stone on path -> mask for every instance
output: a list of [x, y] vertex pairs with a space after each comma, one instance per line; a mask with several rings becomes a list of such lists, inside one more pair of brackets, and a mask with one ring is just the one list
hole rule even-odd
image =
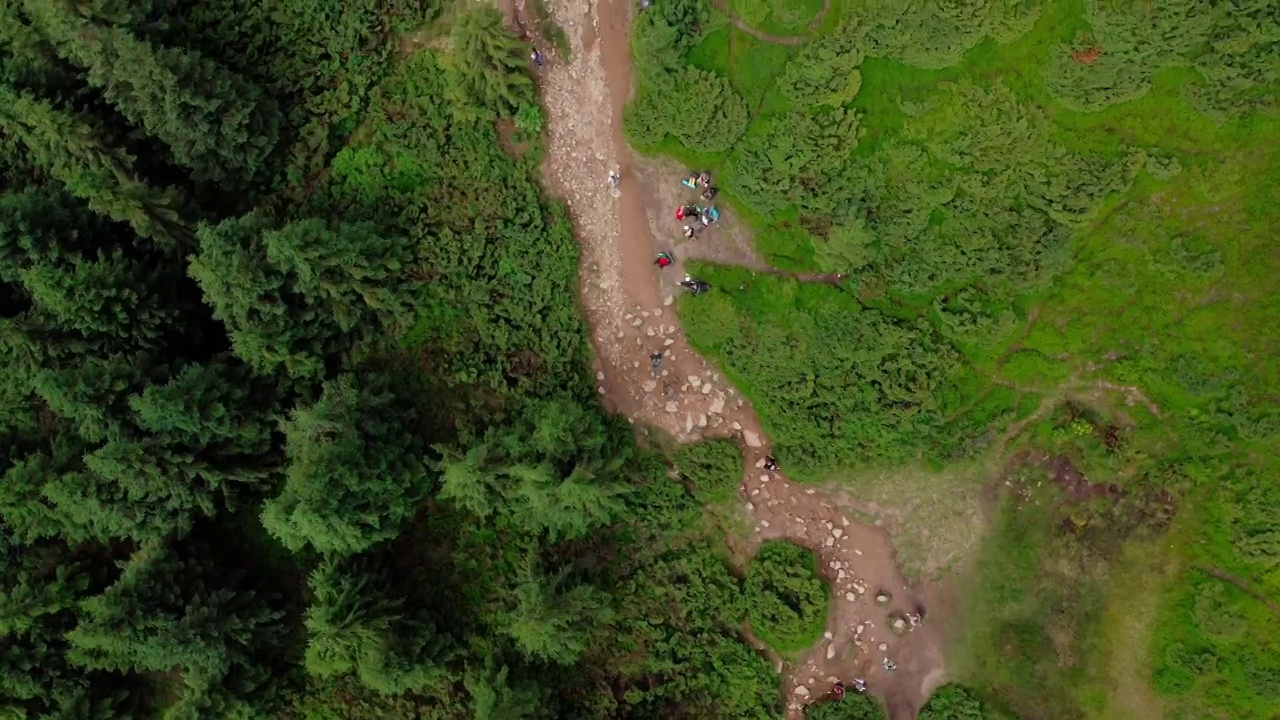
[[837, 528], [832, 530], [832, 535], [836, 538], [840, 538], [843, 534], [843, 529]]
[[834, 657], [835, 653], [835, 648], [834, 643], [828, 646], [826, 653], [826, 658], [830, 660]]
[[677, 403], [673, 401], [667, 401], [665, 408], [666, 412], [673, 413], [677, 411], [678, 407]]
[[760, 439], [757, 433], [749, 430], [743, 430], [743, 437], [745, 442], [749, 447], [758, 448], [762, 446]]
[[653, 380], [647, 380], [642, 383], [643, 388], [646, 393], [653, 392], [656, 388], [657, 383]]
[[665, 306], [669, 306], [673, 303], [674, 297], [669, 295], [664, 298], [663, 305]]
[[718, 397], [712, 401], [709, 412], [714, 415], [722, 414], [725, 405], [725, 401], [723, 397]]
[[802, 685], [798, 685], [793, 692], [796, 695], [802, 698], [807, 698], [810, 694], [808, 688]]

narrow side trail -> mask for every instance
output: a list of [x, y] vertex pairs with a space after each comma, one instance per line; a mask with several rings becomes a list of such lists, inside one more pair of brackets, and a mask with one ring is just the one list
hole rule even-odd
[[[826, 635], [783, 672], [788, 720], [802, 720], [804, 704], [824, 698], [834, 682], [865, 678], [872, 693], [884, 699], [892, 720], [911, 720], [943, 676], [939, 629], [928, 621], [914, 631], [895, 633], [889, 627], [890, 614], [928, 613], [897, 569], [893, 548], [882, 530], [849, 521], [821, 491], [791, 484], [781, 473], [762, 470], [769, 443], [752, 408], [726, 378], [690, 348], [671, 305], [683, 271], [679, 264], [660, 273], [652, 262], [656, 248], [651, 230], [665, 229], [673, 220], [654, 216], [655, 201], [621, 135], [622, 113], [632, 88], [628, 35], [631, 7], [627, 0], [549, 0], [554, 18], [570, 39], [571, 61], [540, 48], [551, 57], [538, 78], [547, 115], [548, 150], [543, 182], [568, 207], [580, 245], [581, 302], [592, 330], [600, 395], [610, 410], [621, 413], [643, 429], [657, 428], [686, 443], [714, 437], [735, 437], [743, 449], [747, 470], [741, 488], [744, 509], [754, 518], [751, 546], [770, 539], [785, 539], [815, 551], [833, 594]], [[533, 31], [522, 0], [505, 0], [503, 7]], [[615, 168], [621, 175], [621, 193], [610, 192], [605, 178]], [[650, 374], [650, 354], [663, 351], [660, 374]], [[893, 598], [881, 606], [873, 597], [882, 590]], [[891, 673], [882, 666], [886, 657], [898, 665]]]

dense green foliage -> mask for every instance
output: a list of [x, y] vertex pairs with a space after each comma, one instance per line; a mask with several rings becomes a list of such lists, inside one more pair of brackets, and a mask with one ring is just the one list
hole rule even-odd
[[[765, 43], [712, 17], [688, 45], [634, 41], [638, 59], [662, 56], [669, 73], [688, 65], [724, 76], [752, 107], [746, 129], [727, 151], [714, 152], [668, 137], [631, 136], [644, 147], [714, 171], [729, 209], [752, 226], [760, 253], [783, 271], [843, 273], [839, 288], [705, 264], [695, 270], [717, 290], [679, 305], [690, 338], [751, 396], [790, 475], [828, 480], [865, 464], [922, 459], [947, 474], [949, 462], [971, 457], [991, 470], [977, 475], [1006, 493], [962, 590], [962, 627], [947, 667], [973, 691], [942, 693], [930, 716], [1269, 718], [1276, 704], [1275, 525], [1280, 509], [1273, 491], [1280, 437], [1274, 400], [1276, 314], [1274, 228], [1279, 221], [1276, 97], [1280, 22], [1274, 2], [853, 2], [837, 4], [801, 47]], [[932, 494], [883, 504], [893, 517], [940, 500]], [[907, 522], [901, 528], [922, 546], [943, 541]], [[1057, 465], [1010, 459], [1045, 452]]]
[[748, 619], [754, 632], [771, 647], [783, 653], [795, 652], [809, 647], [820, 636], [826, 621], [829, 593], [817, 570], [816, 559], [810, 551], [786, 542], [774, 541], [762, 545], [749, 563], [745, 587], [745, 600]]
[[814, 703], [806, 708], [805, 716], [806, 720], [881, 720], [885, 719], [885, 713], [875, 701], [866, 695], [848, 692], [843, 699]]
[[[778, 718], [776, 675], [739, 637], [747, 606], [701, 506], [737, 482], [742, 460], [719, 446], [689, 467], [697, 486], [674, 480], [659, 457], [635, 447], [629, 428], [603, 416], [586, 373], [586, 330], [574, 306], [575, 248], [564, 210], [545, 201], [535, 181], [542, 118], [525, 65], [526, 47], [507, 32], [496, 9], [452, 13], [446, 23], [424, 2], [43, 3], [0, 1], [0, 348], [7, 372], [0, 393], [1, 716], [37, 719], [359, 718]], [[397, 30], [429, 34], [429, 49], [396, 58]], [[519, 127], [523, 152], [504, 152], [496, 122]], [[715, 121], [745, 123], [740, 101]]]

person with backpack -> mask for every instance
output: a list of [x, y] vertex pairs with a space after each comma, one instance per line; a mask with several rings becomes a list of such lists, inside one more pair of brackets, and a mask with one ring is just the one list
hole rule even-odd
[[654, 262], [660, 269], [665, 268], [673, 264], [674, 258], [669, 253], [663, 252], [658, 252]]

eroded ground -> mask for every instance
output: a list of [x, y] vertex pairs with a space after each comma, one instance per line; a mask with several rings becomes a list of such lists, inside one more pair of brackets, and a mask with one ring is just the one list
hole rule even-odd
[[[744, 265], [763, 272], [771, 271], [752, 248], [749, 237], [729, 217], [693, 241], [684, 241], [672, 212], [681, 197], [680, 174], [683, 169], [662, 161], [640, 162], [629, 152], [621, 133], [622, 112], [632, 87], [628, 35], [631, 5], [623, 0], [554, 0], [551, 13], [570, 39], [570, 58], [551, 56], [539, 79], [547, 115], [546, 185], [569, 209], [580, 245], [581, 302], [593, 331], [598, 387], [607, 408], [625, 415], [643, 431], [654, 427], [686, 443], [714, 437], [734, 437], [742, 447], [748, 470], [741, 486], [742, 506], [752, 519], [751, 547], [769, 539], [784, 539], [814, 550], [834, 595], [825, 635], [791, 667], [783, 668], [788, 719], [800, 720], [805, 704], [826, 696], [834, 682], [865, 678], [872, 693], [883, 699], [893, 720], [912, 718], [944, 677], [939, 624], [926, 619], [920, 627], [894, 632], [889, 618], [930, 612], [926, 598], [908, 586], [896, 564], [895, 553], [883, 529], [852, 522], [824, 492], [791, 484], [782, 473], [762, 470], [769, 443], [749, 402], [714, 368], [690, 348], [672, 306], [686, 259], [699, 258]], [[676, 264], [660, 271], [651, 261], [658, 250], [674, 251]], [[621, 174], [621, 193], [611, 193], [605, 179], [614, 168]], [[529, 14], [518, 4], [507, 8], [537, 35]], [[661, 371], [655, 376], [650, 373], [650, 355], [662, 351]], [[897, 664], [893, 672], [883, 668], [886, 657]], [[879, 604], [874, 598], [883, 592], [891, 599]]]

